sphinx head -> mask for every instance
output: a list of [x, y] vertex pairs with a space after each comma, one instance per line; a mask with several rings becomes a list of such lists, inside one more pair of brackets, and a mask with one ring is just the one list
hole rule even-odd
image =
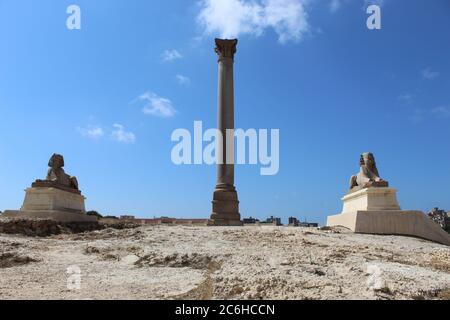
[[63, 166], [64, 168], [64, 159], [62, 155], [58, 154], [53, 154], [49, 161], [48, 166], [54, 169], [61, 169]]
[[363, 153], [361, 156], [361, 161], [360, 159], [361, 165], [364, 165], [370, 169], [372, 169], [376, 168], [376, 164], [375, 159], [373, 154], [369, 152], [370, 153]]

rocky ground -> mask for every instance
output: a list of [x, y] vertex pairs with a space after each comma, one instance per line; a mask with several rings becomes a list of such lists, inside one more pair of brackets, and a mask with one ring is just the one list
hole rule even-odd
[[359, 235], [349, 233], [344, 230], [323, 230], [283, 227], [257, 227], [227, 228], [172, 226], [148, 226], [121, 230], [109, 228], [78, 234], [62, 233], [44, 237], [0, 234], [0, 299], [450, 299], [450, 247], [414, 238], [389, 236]]

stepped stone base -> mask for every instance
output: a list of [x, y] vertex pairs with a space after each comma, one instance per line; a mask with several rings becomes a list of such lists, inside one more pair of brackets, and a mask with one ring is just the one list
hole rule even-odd
[[209, 226], [241, 226], [243, 225], [239, 211], [239, 203], [236, 190], [227, 190], [217, 189], [214, 193], [212, 204], [213, 206], [213, 212], [210, 219], [208, 223]]
[[407, 211], [401, 210], [397, 203], [396, 192], [394, 189], [386, 188], [369, 188], [348, 195], [343, 198], [344, 206], [343, 213], [328, 217], [327, 226], [342, 226], [351, 230], [356, 233], [375, 234], [396, 235], [413, 236], [433, 241], [450, 246], [450, 235], [446, 232], [436, 223], [430, 219], [422, 211]]
[[6, 218], [21, 219], [47, 219], [60, 222], [90, 222], [99, 220], [95, 217], [89, 216], [86, 215], [85, 206], [85, 198], [80, 194], [53, 187], [33, 187], [26, 190], [26, 196], [22, 207], [19, 211], [15, 210], [6, 211], [1, 216]]
[[327, 226], [342, 226], [347, 228], [356, 233], [413, 236], [433, 241], [450, 246], [450, 235], [446, 232], [436, 223], [430, 219], [422, 211], [357, 211], [328, 217]]

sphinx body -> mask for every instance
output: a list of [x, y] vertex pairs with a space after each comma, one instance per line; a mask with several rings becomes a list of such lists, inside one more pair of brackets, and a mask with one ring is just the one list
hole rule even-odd
[[388, 182], [380, 178], [378, 170], [376, 164], [375, 159], [372, 153], [363, 153], [360, 158], [360, 172], [356, 175], [352, 176], [350, 180], [350, 190], [353, 191], [359, 190], [364, 188], [377, 187], [387, 187], [389, 186]]
[[64, 166], [64, 159], [62, 155], [57, 154], [53, 154], [48, 163], [49, 169], [45, 180], [37, 180], [32, 186], [44, 186], [50, 184], [74, 191], [79, 191], [79, 187], [78, 182], [76, 177], [66, 174], [63, 168]]

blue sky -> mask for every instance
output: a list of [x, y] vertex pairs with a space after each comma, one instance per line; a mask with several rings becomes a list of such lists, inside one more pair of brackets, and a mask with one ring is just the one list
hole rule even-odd
[[[236, 168], [236, 181], [243, 217], [294, 216], [323, 223], [327, 215], [341, 212], [341, 198], [347, 191], [349, 177], [358, 171], [359, 153], [367, 151], [375, 152], [381, 176], [398, 189], [401, 208], [427, 210], [435, 206], [450, 210], [450, 138], [450, 3], [446, 0], [382, 1], [382, 30], [367, 30], [365, 9], [370, 1], [356, 0], [279, 0], [257, 1], [229, 0], [234, 6], [230, 9], [223, 0], [194, 1], [176, 0], [161, 1], [127, 0], [0, 0], [0, 210], [20, 208], [25, 190], [34, 180], [45, 177], [47, 160], [54, 151], [66, 157], [66, 172], [77, 176], [88, 207], [104, 214], [131, 214], [142, 216], [209, 217], [216, 170], [213, 166], [175, 166], [170, 160], [172, 130], [179, 128], [192, 129], [194, 120], [202, 120], [206, 129], [216, 126], [217, 64], [213, 39], [217, 36], [236, 36], [240, 39], [235, 66], [236, 127], [280, 129], [280, 172], [274, 176], [259, 176], [259, 166], [240, 166]], [[71, 4], [79, 5], [82, 15], [82, 30], [68, 30], [66, 9]]]

